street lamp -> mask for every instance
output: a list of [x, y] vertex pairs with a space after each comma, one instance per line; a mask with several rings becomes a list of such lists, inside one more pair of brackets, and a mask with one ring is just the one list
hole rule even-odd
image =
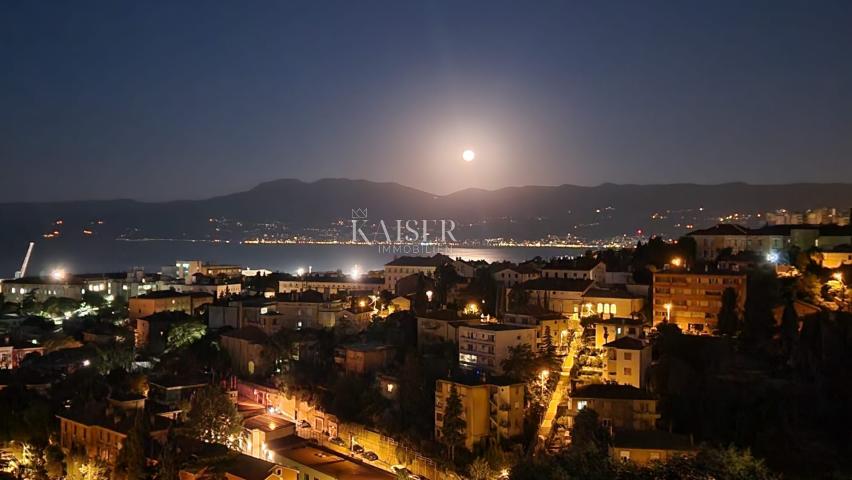
[[672, 304], [670, 303], [666, 303], [664, 306], [666, 310], [666, 321], [671, 321], [671, 312]]
[[427, 292], [426, 290], [427, 301], [431, 303], [433, 295], [433, 291], [432, 290], [428, 290]]
[[832, 276], [834, 279], [842, 284], [844, 283], [843, 280], [843, 274], [840, 272], [835, 272]]
[[671, 264], [676, 267], [681, 267], [683, 263], [683, 260], [679, 257], [675, 257], [671, 260]]

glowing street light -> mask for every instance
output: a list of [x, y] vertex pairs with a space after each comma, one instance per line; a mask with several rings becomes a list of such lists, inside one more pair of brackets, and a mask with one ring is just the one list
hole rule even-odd
[[549, 376], [550, 373], [548, 369], [543, 369], [539, 374], [539, 376], [543, 384], [546, 381]]
[[832, 276], [835, 280], [841, 283], [843, 283], [843, 274], [840, 272], [835, 272]]
[[301, 277], [302, 276], [304, 275], [305, 271], [305, 269], [301, 267], [299, 267], [296, 271], [297, 275]]
[[427, 301], [430, 302], [432, 301], [433, 293], [433, 291], [432, 290], [428, 290], [427, 292], [426, 290]]
[[57, 268], [53, 270], [52, 270], [50, 274], [51, 278], [56, 281], [61, 281], [65, 279], [67, 274], [65, 270], [61, 268]]
[[358, 265], [354, 265], [351, 269], [350, 272], [350, 276], [353, 280], [357, 280], [360, 277], [361, 273]]
[[682, 258], [678, 257], [674, 257], [671, 261], [671, 264], [676, 267], [681, 267], [683, 263], [683, 262]]
[[767, 254], [766, 257], [767, 262], [772, 263], [776, 263], [779, 261], [780, 257], [781, 256], [777, 253], [779, 252], [772, 251]]
[[671, 320], [671, 314], [672, 304], [670, 303], [666, 303], [664, 306], [666, 310], [666, 320], [669, 321]]

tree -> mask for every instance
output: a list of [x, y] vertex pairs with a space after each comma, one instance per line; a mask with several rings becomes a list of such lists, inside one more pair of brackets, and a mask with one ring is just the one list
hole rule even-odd
[[509, 309], [515, 309], [527, 305], [529, 302], [530, 296], [530, 292], [526, 289], [519, 283], [512, 287], [509, 293]]
[[161, 455], [158, 463], [157, 480], [179, 480], [179, 465], [175, 433], [174, 429], [169, 429], [165, 443], [163, 446]]
[[609, 439], [609, 435], [606, 429], [601, 426], [597, 412], [590, 408], [584, 408], [579, 412], [575, 418], [573, 428], [571, 432], [572, 448], [583, 452], [589, 452], [599, 454], [604, 457], [607, 453]]
[[206, 326], [202, 323], [194, 321], [174, 324], [169, 330], [167, 337], [167, 350], [171, 352], [182, 349], [191, 345], [202, 338], [206, 331]]
[[733, 336], [738, 332], [739, 320], [737, 312], [737, 294], [735, 290], [729, 287], [724, 290], [721, 299], [722, 304], [718, 316], [718, 328], [721, 334]]
[[436, 294], [438, 299], [438, 304], [446, 304], [449, 291], [463, 279], [457, 272], [452, 263], [446, 262], [437, 267], [434, 273]]
[[509, 355], [502, 361], [501, 366], [507, 376], [515, 380], [525, 382], [529, 382], [537, 375], [539, 364], [538, 360], [530, 345], [526, 344], [522, 344], [509, 348]]
[[217, 386], [208, 385], [195, 393], [190, 403], [185, 426], [188, 434], [199, 440], [210, 443], [221, 443], [233, 448], [238, 447], [242, 434], [242, 418], [226, 392]]
[[82, 302], [87, 305], [93, 308], [98, 309], [102, 308], [106, 305], [106, 301], [103, 295], [90, 291], [86, 291], [82, 296]]
[[792, 300], [788, 300], [783, 311], [780, 328], [780, 336], [782, 352], [785, 358], [789, 360], [793, 353], [796, 342], [798, 338], [798, 329], [799, 319]]
[[471, 480], [488, 480], [492, 478], [493, 474], [492, 470], [487, 460], [482, 457], [477, 457], [469, 466], [468, 470]]
[[455, 385], [451, 385], [450, 394], [447, 399], [443, 415], [443, 424], [441, 428], [441, 439], [447, 447], [449, 451], [451, 460], [455, 460], [455, 449], [464, 444], [465, 436], [466, 422], [462, 418], [463, 409], [461, 401]]
[[124, 441], [123, 447], [120, 452], [120, 463], [125, 471], [127, 480], [139, 480], [145, 478], [146, 462], [146, 446], [148, 439], [149, 428], [147, 415], [143, 409], [139, 409], [136, 413], [133, 425]]

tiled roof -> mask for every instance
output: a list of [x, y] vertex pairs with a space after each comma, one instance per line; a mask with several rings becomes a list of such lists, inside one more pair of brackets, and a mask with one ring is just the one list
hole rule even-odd
[[632, 350], [642, 350], [646, 346], [643, 341], [629, 336], [626, 336], [607, 343], [602, 346], [605, 347]]
[[542, 290], [563, 291], [586, 292], [593, 283], [593, 281], [585, 279], [544, 278], [537, 278], [519, 284], [521, 288], [528, 290]]

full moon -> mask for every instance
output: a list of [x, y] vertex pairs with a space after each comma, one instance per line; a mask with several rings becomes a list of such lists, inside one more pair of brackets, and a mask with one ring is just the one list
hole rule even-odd
[[476, 156], [475, 152], [471, 149], [467, 149], [462, 153], [462, 157], [466, 162], [470, 162], [474, 160]]

